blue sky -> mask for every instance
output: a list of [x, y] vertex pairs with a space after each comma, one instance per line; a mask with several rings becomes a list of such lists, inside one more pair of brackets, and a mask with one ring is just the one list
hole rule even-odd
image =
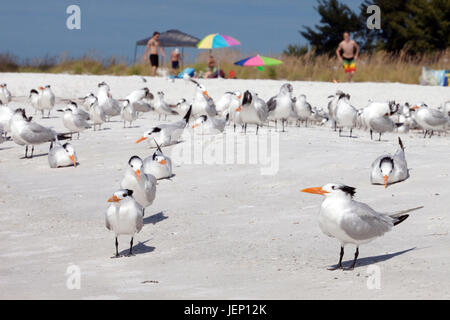
[[[306, 42], [298, 32], [302, 25], [312, 26], [319, 23], [320, 17], [314, 9], [317, 1], [297, 0], [229, 0], [225, 1], [207, 0], [187, 0], [183, 1], [167, 0], [89, 0], [78, 1], [72, 0], [17, 0], [2, 2], [0, 14], [0, 25], [2, 32], [0, 53], [9, 52], [21, 58], [41, 57], [46, 55], [57, 56], [67, 51], [70, 56], [78, 57], [92, 50], [103, 57], [116, 56], [132, 59], [135, 41], [149, 36], [154, 30], [163, 31], [170, 29], [178, 29], [201, 38], [207, 34], [217, 32], [235, 37], [241, 41], [242, 52], [258, 52], [262, 54], [278, 54], [290, 43], [305, 44]], [[66, 25], [67, 14], [65, 9], [72, 4], [80, 5], [81, 11], [81, 30], [67, 30]], [[342, 0], [353, 9], [357, 9], [362, 1], [354, 0]], [[196, 50], [191, 50], [191, 56], [195, 54]]]

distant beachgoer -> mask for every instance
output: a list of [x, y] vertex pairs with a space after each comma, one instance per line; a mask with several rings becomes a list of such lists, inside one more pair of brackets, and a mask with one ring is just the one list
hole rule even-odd
[[163, 58], [166, 56], [162, 47], [160, 47], [159, 36], [160, 38], [160, 33], [156, 31], [155, 31], [152, 36], [147, 43], [145, 50], [144, 57], [147, 57], [149, 47], [150, 49], [150, 53], [149, 58], [152, 70], [152, 76], [156, 75], [157, 68], [159, 67], [159, 62], [158, 49], [159, 49]]
[[211, 54], [208, 59], [208, 68], [209, 70], [204, 74], [204, 78], [211, 78], [216, 71], [216, 63], [214, 58]]
[[180, 63], [182, 60], [182, 56], [178, 48], [175, 48], [171, 53], [170, 58], [172, 67], [172, 71], [174, 75], [178, 72], [178, 70], [180, 67]]
[[[356, 70], [356, 61], [359, 55], [360, 49], [359, 45], [355, 41], [350, 38], [350, 34], [346, 31], [343, 35], [344, 40], [340, 43], [336, 51], [337, 56], [340, 62], [342, 63], [349, 82], [353, 80], [352, 79]], [[341, 51], [343, 52], [341, 56]]]

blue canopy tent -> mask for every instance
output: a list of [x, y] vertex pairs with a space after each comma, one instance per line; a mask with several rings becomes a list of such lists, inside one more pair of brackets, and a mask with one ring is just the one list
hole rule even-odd
[[[184, 52], [183, 48], [188, 47], [196, 48], [196, 46], [200, 39], [194, 36], [185, 33], [175, 29], [173, 29], [161, 33], [159, 40], [162, 48], [169, 47], [178, 47], [182, 48], [182, 53], [184, 56]], [[133, 63], [135, 63], [137, 55], [137, 50], [138, 46], [146, 46], [148, 41], [152, 37], [147, 37], [147, 38], [137, 41], [135, 47], [134, 58]]]

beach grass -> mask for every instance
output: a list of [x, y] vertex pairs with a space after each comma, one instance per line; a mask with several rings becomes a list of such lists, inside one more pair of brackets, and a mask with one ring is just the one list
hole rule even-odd
[[[253, 67], [242, 67], [232, 64], [236, 61], [256, 53], [243, 54], [235, 49], [222, 49], [211, 52], [219, 63], [221, 68], [227, 76], [232, 69], [236, 78], [245, 79], [281, 79], [291, 81], [297, 80], [310, 81], [341, 82], [346, 81], [342, 66], [336, 58], [325, 55], [317, 56], [310, 52], [300, 57], [269, 55], [283, 61], [283, 64], [275, 67], [265, 67], [263, 72]], [[118, 57], [102, 58], [99, 54], [90, 53], [80, 58], [71, 58], [66, 55], [57, 58], [48, 56], [38, 59], [20, 61], [10, 53], [0, 54], [0, 72], [36, 72], [102, 75], [137, 75], [146, 76], [150, 75], [150, 68], [147, 62], [139, 62], [131, 65], [126, 63], [126, 59]], [[354, 82], [396, 82], [412, 84], [418, 84], [423, 66], [433, 69], [450, 69], [450, 50], [419, 56], [408, 56], [403, 53], [392, 55], [380, 50], [372, 54], [362, 54], [357, 62], [357, 71], [354, 78]], [[193, 67], [199, 75], [207, 71], [207, 59], [210, 51], [200, 51], [194, 63], [184, 65], [184, 67]], [[162, 67], [170, 70], [169, 62], [165, 62]]]

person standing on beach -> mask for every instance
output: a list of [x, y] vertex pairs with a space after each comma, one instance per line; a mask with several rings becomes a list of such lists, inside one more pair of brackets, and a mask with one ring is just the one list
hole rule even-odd
[[[352, 40], [349, 33], [345, 32], [343, 35], [344, 40], [340, 43], [336, 51], [337, 56], [339, 60], [343, 64], [348, 81], [351, 82], [353, 77], [356, 70], [356, 63], [355, 63], [359, 56], [360, 48], [356, 41]], [[341, 56], [341, 51], [343, 52]]]
[[173, 75], [176, 75], [180, 67], [180, 63], [182, 59], [182, 56], [178, 48], [175, 48], [171, 53], [170, 57], [172, 68]]
[[159, 67], [159, 62], [158, 49], [159, 49], [163, 58], [165, 58], [165, 54], [163, 49], [160, 45], [159, 39], [160, 35], [160, 33], [156, 31], [155, 31], [152, 36], [147, 43], [145, 50], [144, 57], [147, 57], [149, 47], [150, 49], [150, 54], [149, 58], [152, 70], [152, 76], [156, 75], [157, 68]]

